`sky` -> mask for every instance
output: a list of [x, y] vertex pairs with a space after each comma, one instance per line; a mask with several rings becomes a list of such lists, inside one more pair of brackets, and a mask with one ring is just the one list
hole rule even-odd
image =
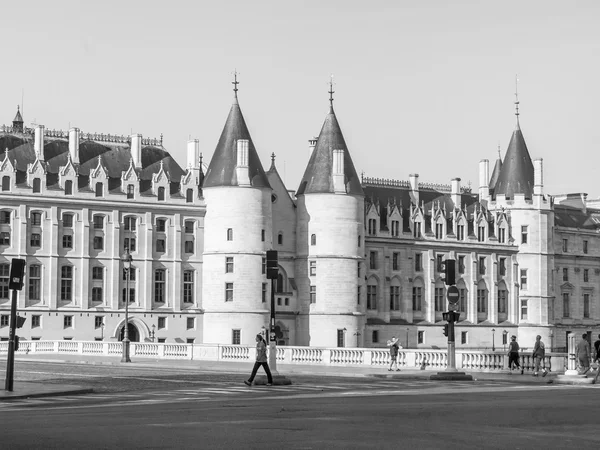
[[422, 182], [448, 184], [456, 176], [476, 190], [479, 185], [479, 160], [490, 159], [490, 173], [499, 151], [503, 158], [515, 125], [515, 83], [517, 76], [521, 128], [532, 159], [544, 159], [544, 192], [550, 194], [587, 193], [589, 199], [600, 198], [598, 171], [600, 80], [600, 1], [505, 0], [501, 2], [372, 0], [310, 1], [111, 1], [96, 2], [33, 0], [2, 5], [0, 91], [0, 123], [11, 124], [18, 104], [23, 104], [25, 125], [42, 124], [51, 130], [78, 127], [84, 132], [123, 134], [140, 133], [149, 138], [164, 135], [164, 146], [183, 168], [187, 165], [186, 142], [197, 138], [206, 163], [210, 161], [232, 103], [233, 71], [238, 71], [240, 105], [265, 170], [270, 167], [270, 154], [276, 153], [276, 166], [288, 188], [296, 191], [308, 160], [308, 140], [318, 135], [329, 108], [329, 81], [333, 74], [334, 107], [357, 172], [372, 177], [406, 180], [415, 172]]

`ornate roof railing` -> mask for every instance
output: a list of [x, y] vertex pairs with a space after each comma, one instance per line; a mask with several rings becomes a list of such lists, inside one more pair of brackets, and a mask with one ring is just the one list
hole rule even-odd
[[[363, 185], [378, 187], [387, 187], [410, 188], [411, 186], [409, 181], [405, 180], [396, 180], [392, 179], [368, 177], [362, 176], [361, 181]], [[441, 192], [446, 192], [450, 193], [452, 189], [451, 185], [438, 183], [430, 183], [418, 182], [418, 188], [424, 190], [433, 190]], [[471, 187], [460, 186], [461, 193], [471, 193]]]

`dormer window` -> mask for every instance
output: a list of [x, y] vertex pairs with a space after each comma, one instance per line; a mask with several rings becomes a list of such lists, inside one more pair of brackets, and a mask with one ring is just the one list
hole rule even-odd
[[193, 203], [193, 189], [187, 189], [186, 192], [186, 203]]
[[2, 181], [2, 191], [10, 191], [10, 177], [8, 176], [3, 176]]
[[416, 239], [417, 238], [421, 237], [421, 222], [414, 221], [414, 226], [413, 235]]
[[369, 219], [368, 222], [368, 234], [371, 235], [376, 235], [376, 219]]
[[164, 201], [165, 199], [165, 188], [163, 187], [159, 187], [158, 190], [158, 201]]
[[498, 230], [498, 239], [499, 243], [503, 244], [506, 243], [506, 228], [502, 227], [501, 226]]
[[65, 195], [72, 195], [73, 193], [73, 182], [70, 180], [66, 180], [65, 183]]
[[40, 178], [34, 178], [33, 181], [33, 193], [40, 193], [41, 191], [41, 182]]
[[127, 184], [127, 199], [134, 199], [134, 186], [133, 184], [129, 184], [128, 186]]
[[441, 223], [436, 223], [435, 234], [436, 232], [436, 239], [442, 239], [443, 237], [443, 224]]
[[458, 241], [462, 241], [464, 240], [465, 232], [465, 228], [464, 224], [458, 224], [456, 228], [456, 236]]
[[485, 226], [481, 225], [479, 226], [478, 227], [478, 241], [480, 242], [484, 242], [485, 240]]
[[98, 197], [103, 197], [103, 183], [101, 182], [97, 182], [95, 186], [95, 196]]

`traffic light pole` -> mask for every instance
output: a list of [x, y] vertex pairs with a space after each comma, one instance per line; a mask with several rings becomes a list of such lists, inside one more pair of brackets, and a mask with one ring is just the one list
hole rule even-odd
[[271, 281], [271, 304], [270, 313], [269, 342], [269, 363], [270, 370], [273, 374], [278, 375], [276, 359], [277, 350], [276, 346], [275, 327], [275, 284], [276, 280], [273, 278]]
[[11, 308], [9, 337], [8, 348], [6, 372], [5, 390], [13, 392], [14, 362], [15, 341], [16, 331], [16, 327], [17, 317], [16, 313], [17, 301], [17, 290], [13, 288], [12, 293]]
[[454, 311], [449, 311], [448, 318], [448, 325], [449, 323], [448, 331], [448, 362], [446, 372], [457, 372], [456, 366], [455, 339], [455, 325], [454, 327], [455, 320]]

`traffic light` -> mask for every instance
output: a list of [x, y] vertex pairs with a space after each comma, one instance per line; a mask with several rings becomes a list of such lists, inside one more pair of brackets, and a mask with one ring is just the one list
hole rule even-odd
[[9, 283], [9, 289], [16, 290], [20, 291], [23, 287], [24, 281], [26, 260], [22, 259], [13, 258], [11, 264], [10, 268]]
[[16, 315], [16, 328], [21, 328], [24, 324], [27, 318]]
[[444, 276], [444, 283], [449, 286], [456, 285], [456, 261], [453, 259], [447, 259], [443, 262]]
[[266, 252], [267, 274], [267, 279], [277, 279], [278, 275], [278, 252], [274, 250], [269, 250]]
[[15, 335], [14, 342], [14, 351], [17, 351], [19, 348], [19, 336]]
[[449, 332], [449, 325], [447, 322], [445, 325], [444, 323], [444, 328], [443, 332], [444, 336], [448, 336]]

